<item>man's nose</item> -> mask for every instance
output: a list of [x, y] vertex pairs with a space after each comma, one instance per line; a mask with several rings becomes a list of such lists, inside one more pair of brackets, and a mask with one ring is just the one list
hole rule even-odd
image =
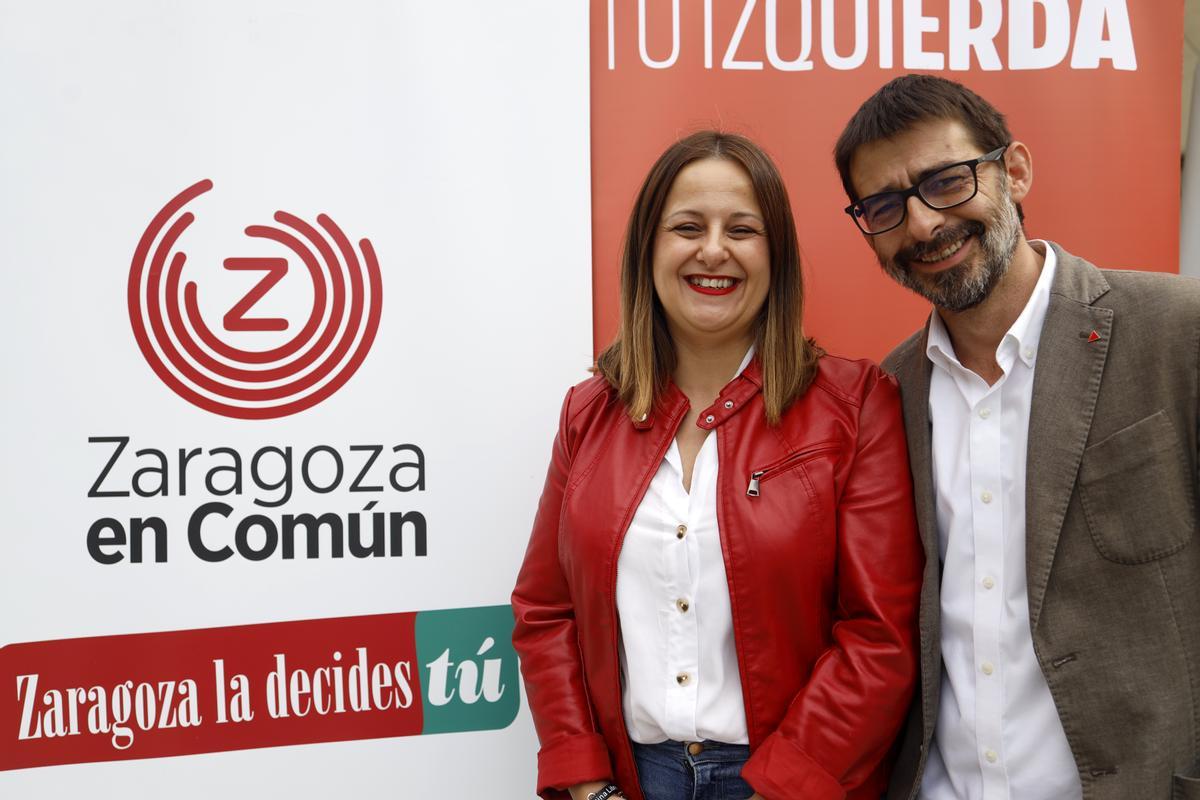
[[943, 212], [930, 208], [917, 197], [908, 198], [907, 216], [906, 223], [910, 236], [919, 241], [927, 241], [932, 240], [945, 222]]

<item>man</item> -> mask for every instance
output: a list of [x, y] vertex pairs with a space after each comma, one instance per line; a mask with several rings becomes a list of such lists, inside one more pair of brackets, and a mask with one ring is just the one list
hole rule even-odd
[[[1200, 281], [1153, 273], [1102, 270], [1048, 242], [1025, 240], [1021, 206], [1034, 177], [1030, 147], [1013, 139], [1001, 114], [964, 86], [936, 77], [913, 75], [894, 80], [865, 102], [842, 132], [834, 156], [852, 205], [847, 210], [889, 276], [934, 304], [927, 326], [895, 349], [884, 364], [901, 382], [920, 529], [927, 557], [921, 611], [921, 690], [910, 715], [889, 793], [889, 798], [1055, 800], [1078, 798], [1200, 798], [1200, 555], [1197, 482], [1200, 363]], [[1088, 197], [1079, 197], [1073, 212], [1087, 214]]]

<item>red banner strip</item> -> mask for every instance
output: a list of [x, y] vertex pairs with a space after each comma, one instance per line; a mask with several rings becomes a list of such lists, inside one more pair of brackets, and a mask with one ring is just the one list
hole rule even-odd
[[0, 648], [0, 686], [7, 686], [9, 702], [0, 703], [0, 770], [61, 764], [156, 757], [310, 743], [367, 739], [421, 734], [423, 725], [422, 696], [414, 633], [416, 613], [393, 614], [16, 644]]

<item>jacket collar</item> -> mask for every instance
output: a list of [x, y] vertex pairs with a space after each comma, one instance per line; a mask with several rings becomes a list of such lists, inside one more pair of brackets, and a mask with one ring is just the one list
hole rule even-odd
[[[723, 388], [711, 406], [701, 412], [696, 425], [707, 430], [714, 429], [736, 414], [760, 392], [762, 387], [761, 363], [756, 355], [745, 368]], [[657, 399], [653, 409], [644, 419], [631, 421], [636, 430], [649, 430], [655, 427], [656, 421], [677, 419], [688, 404], [687, 396], [669, 379], [667, 384]]]
[[1059, 266], [1052, 285], [1050, 303], [1039, 346], [1033, 386], [1028, 433], [1026, 492], [1026, 565], [1031, 627], [1036, 631], [1056, 549], [1094, 415], [1114, 322], [1114, 311], [1094, 303], [1111, 289], [1101, 270], [1051, 244], [1059, 257]]
[[1103, 295], [1109, 291], [1110, 287], [1101, 270], [1083, 259], [1068, 253], [1055, 243], [1047, 242], [1047, 246], [1053, 248], [1060, 266], [1065, 267], [1057, 270], [1051, 288], [1051, 293], [1083, 305], [1091, 305]]

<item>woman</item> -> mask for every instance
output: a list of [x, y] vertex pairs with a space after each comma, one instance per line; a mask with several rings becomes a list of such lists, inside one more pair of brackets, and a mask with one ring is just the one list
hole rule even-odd
[[915, 531], [909, 472], [896, 385], [873, 365], [824, 355], [801, 333], [802, 284], [794, 225], [782, 179], [765, 153], [741, 136], [701, 131], [669, 147], [648, 174], [631, 213], [623, 256], [621, 325], [617, 341], [598, 358], [597, 375], [568, 391], [540, 506], [513, 597], [514, 637], [540, 742], [538, 792], [545, 799], [626, 797], [631, 800], [879, 798], [886, 785], [886, 757], [909, 704], [914, 680], [916, 608], [923, 561]]

